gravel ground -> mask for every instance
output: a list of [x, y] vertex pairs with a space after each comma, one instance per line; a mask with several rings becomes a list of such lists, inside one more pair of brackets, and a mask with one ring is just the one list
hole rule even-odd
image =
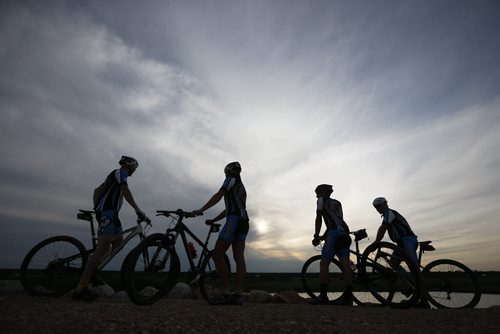
[[101, 298], [92, 302], [75, 301], [68, 297], [54, 298], [33, 297], [21, 292], [4, 292], [0, 293], [0, 333], [133, 333], [227, 333], [254, 333], [258, 332], [281, 333], [307, 333], [311, 332], [346, 333], [360, 333], [366, 331], [372, 333], [500, 333], [500, 308], [463, 310], [425, 309], [400, 310], [387, 308], [371, 307], [314, 306], [305, 303], [287, 304], [268, 303], [246, 303], [240, 306], [230, 305], [214, 306], [206, 304], [203, 300], [179, 300], [163, 299], [150, 306], [136, 306], [126, 298]]

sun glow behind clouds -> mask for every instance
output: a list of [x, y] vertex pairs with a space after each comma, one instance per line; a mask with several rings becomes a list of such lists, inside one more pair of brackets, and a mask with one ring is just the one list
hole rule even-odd
[[[0, 167], [2, 211], [12, 216], [23, 214], [30, 218], [54, 216], [53, 222], [71, 221], [76, 208], [88, 206], [91, 191], [121, 154], [131, 154], [140, 160], [140, 169], [130, 182], [139, 203], [149, 214], [160, 208], [196, 209], [222, 185], [222, 170], [226, 162], [238, 160], [243, 164], [243, 180], [247, 188], [251, 230], [247, 250], [254, 260], [264, 257], [272, 261], [294, 260], [287, 270], [296, 269], [311, 253], [315, 211], [314, 187], [321, 182], [334, 184], [334, 196], [342, 202], [345, 218], [352, 229], [365, 228], [372, 239], [381, 220], [370, 204], [374, 196], [386, 196], [392, 205], [406, 217], [420, 238], [435, 240], [441, 258], [451, 255], [486, 268], [498, 269], [500, 251], [494, 237], [499, 236], [499, 158], [497, 146], [500, 141], [499, 98], [488, 98], [473, 93], [490, 90], [499, 67], [482, 58], [488, 69], [474, 70], [483, 54], [494, 59], [498, 49], [479, 49], [472, 59], [474, 67], [456, 56], [474, 48], [455, 49], [423, 32], [427, 28], [439, 35], [449, 31], [411, 10], [398, 13], [409, 19], [393, 27], [392, 13], [370, 16], [360, 8], [318, 7], [307, 5], [282, 6], [274, 2], [254, 3], [243, 10], [235, 4], [187, 6], [184, 2], [170, 3], [167, 10], [152, 11], [148, 6], [138, 6], [133, 16], [111, 2], [97, 2], [98, 16], [66, 7], [39, 11], [28, 8], [3, 12], [0, 27], [2, 73], [2, 114], [0, 151], [5, 158]], [[147, 18], [157, 34], [147, 33], [133, 25]], [[466, 43], [460, 38], [478, 33], [457, 25], [456, 42]], [[436, 60], [445, 57], [447, 61], [445, 76]], [[480, 31], [478, 36], [492, 37], [491, 31]], [[37, 36], [29, 43], [20, 43], [28, 36]], [[404, 26], [410, 22], [422, 22], [422, 26]], [[31, 202], [29, 210], [20, 206]], [[460, 22], [473, 16], [456, 18]], [[460, 92], [471, 94], [462, 99]]]
[[252, 220], [252, 227], [255, 228], [258, 234], [264, 234], [269, 230], [268, 225], [268, 224], [264, 219], [258, 218], [254, 220]]

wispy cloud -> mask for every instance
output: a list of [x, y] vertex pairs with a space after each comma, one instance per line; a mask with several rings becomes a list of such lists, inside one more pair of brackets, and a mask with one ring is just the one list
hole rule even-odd
[[[182, 2], [153, 2], [140, 7], [133, 3], [91, 2], [81, 5], [4, 5], [0, 14], [1, 116], [0, 214], [22, 223], [63, 224], [69, 234], [83, 232], [69, 223], [78, 208], [89, 207], [91, 192], [123, 153], [137, 157], [141, 167], [129, 182], [140, 205], [150, 214], [161, 208], [197, 209], [222, 185], [224, 164], [237, 159], [243, 164], [243, 180], [247, 188], [251, 225], [247, 251], [251, 270], [270, 269], [297, 270], [312, 251], [310, 241], [314, 225], [315, 205], [314, 186], [326, 182], [334, 185], [334, 196], [343, 202], [346, 221], [354, 228], [367, 228], [372, 240], [380, 220], [370, 203], [375, 196], [386, 196], [393, 207], [407, 217], [420, 238], [436, 240], [440, 256], [462, 258], [478, 268], [493, 269], [500, 253], [478, 251], [500, 233], [497, 224], [500, 181], [497, 172], [500, 158], [495, 147], [500, 140], [499, 94], [495, 89], [500, 81], [497, 61], [500, 47], [493, 40], [495, 25], [486, 12], [477, 12], [487, 23], [484, 27], [473, 24], [480, 21], [457, 10], [443, 12], [443, 8], [407, 2], [390, 11], [378, 4], [362, 5], [319, 2], [314, 5], [284, 2], [245, 2], [245, 6], [195, 6]], [[475, 44], [476, 53], [468, 49], [476, 35], [486, 42]], [[198, 220], [191, 223], [199, 233], [206, 228]], [[123, 209], [124, 222], [132, 218], [131, 210]], [[158, 220], [153, 230], [162, 231], [164, 223]], [[219, 206], [207, 213], [207, 217], [219, 212]]]

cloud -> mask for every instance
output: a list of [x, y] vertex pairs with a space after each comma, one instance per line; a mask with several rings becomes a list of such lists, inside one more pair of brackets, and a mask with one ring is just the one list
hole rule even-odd
[[[179, 174], [176, 181], [186, 177], [182, 161], [186, 155], [202, 156], [203, 147], [210, 147], [210, 152], [217, 152], [214, 136], [208, 130], [211, 101], [204, 94], [201, 85], [180, 69], [145, 58], [140, 51], [127, 45], [103, 26], [95, 23], [85, 14], [54, 11], [41, 15], [21, 7], [13, 10], [9, 24], [2, 31], [2, 64], [6, 64], [1, 81], [2, 93], [2, 143], [0, 150], [5, 159], [2, 164], [2, 184], [3, 210], [16, 211], [16, 215], [35, 217], [43, 212], [50, 213], [57, 220], [65, 219], [57, 209], [62, 203], [54, 197], [47, 198], [45, 194], [57, 192], [73, 205], [79, 200], [85, 203], [85, 196], [103, 175], [96, 175], [96, 170], [112, 168], [121, 154], [130, 154], [145, 162], [147, 157], [168, 176]], [[44, 205], [31, 205], [23, 210], [12, 209], [15, 203], [44, 203]], [[27, 57], [34, 49], [37, 55], [33, 58]], [[30, 40], [30, 43], [18, 43], [19, 40]], [[194, 141], [192, 133], [199, 133]]]
[[[124, 153], [138, 158], [141, 167], [128, 181], [140, 206], [151, 215], [157, 209], [197, 209], [222, 185], [224, 164], [235, 159], [242, 163], [251, 222], [247, 251], [250, 269], [271, 268], [293, 271], [311, 254], [310, 240], [314, 229], [315, 204], [314, 187], [320, 183], [332, 183], [351, 229], [367, 228], [372, 239], [381, 220], [370, 204], [375, 196], [385, 196], [410, 222], [420, 238], [435, 240], [440, 254], [462, 257], [481, 268], [491, 268], [492, 257], [472, 250], [493, 242], [499, 201], [498, 154], [495, 145], [499, 142], [498, 95], [498, 46], [492, 38], [495, 24], [486, 13], [476, 13], [488, 23], [482, 28], [462, 10], [445, 11], [432, 5], [401, 4], [388, 11], [381, 5], [343, 5], [327, 2], [306, 5], [281, 2], [249, 2], [242, 6], [193, 5], [182, 2], [152, 2], [140, 7], [131, 2], [89, 2], [78, 5], [60, 4], [40, 7], [35, 4], [3, 6], [0, 23], [0, 111], [0, 154], [4, 157], [0, 169], [0, 209], [3, 215], [22, 224], [52, 225], [49, 230], [67, 228], [69, 234], [83, 232], [72, 225], [77, 208], [89, 208], [91, 193]], [[207, 233], [201, 219], [188, 222], [197, 233]], [[167, 222], [155, 220], [152, 232], [163, 231]], [[468, 48], [472, 41], [483, 36], [485, 43], [475, 44], [477, 53]], [[133, 221], [132, 211], [123, 209], [123, 222]], [[204, 215], [209, 218], [221, 210], [221, 204]]]

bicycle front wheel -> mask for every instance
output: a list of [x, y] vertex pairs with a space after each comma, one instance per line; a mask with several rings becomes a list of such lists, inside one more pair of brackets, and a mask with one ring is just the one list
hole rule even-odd
[[83, 271], [84, 266], [87, 260], [87, 253], [85, 248], [82, 243], [73, 237], [65, 236], [57, 236], [45, 240], [34, 246], [27, 254], [23, 260], [20, 270], [20, 280], [24, 290], [30, 294], [36, 296], [60, 296], [70, 291], [76, 287]]
[[372, 264], [365, 264], [364, 269], [364, 276], [361, 272], [360, 268], [356, 268], [354, 272], [353, 285], [353, 291], [354, 299], [358, 306], [382, 306], [383, 304], [376, 298], [374, 296], [368, 288], [366, 281], [363, 277], [377, 275], [376, 274], [376, 270]]
[[453, 260], [445, 259], [430, 262], [423, 270], [424, 284], [427, 294], [429, 302], [439, 308], [472, 308], [477, 305], [481, 297], [480, 285], [473, 272], [468, 267], [461, 263]]
[[[220, 298], [221, 281], [220, 281], [213, 258], [213, 253], [212, 251], [208, 253], [201, 266], [201, 269], [199, 281], [200, 291], [203, 297], [207, 302], [211, 303], [219, 298]], [[231, 270], [230, 262], [227, 254], [224, 254], [224, 262], [228, 271], [228, 279], [230, 278]]]
[[138, 305], [147, 305], [155, 302], [169, 292], [177, 280], [180, 269], [180, 263], [174, 247], [164, 235], [154, 238], [147, 238], [136, 247], [131, 252], [127, 257], [124, 266], [124, 282], [125, 290], [131, 301]]
[[382, 304], [397, 308], [407, 308], [412, 306], [418, 301], [420, 294], [420, 276], [418, 268], [404, 255], [403, 250], [394, 244], [386, 242], [378, 242], [367, 247], [363, 253], [361, 263], [361, 275], [372, 295]]
[[[320, 294], [320, 267], [321, 255], [316, 255], [307, 260], [304, 264], [301, 273], [302, 282], [304, 290], [311, 298], [317, 298]], [[329, 265], [329, 279], [327, 295], [330, 302], [334, 303], [340, 299], [345, 289], [346, 284], [343, 271], [339, 261], [333, 258]], [[359, 305], [364, 304], [361, 300], [365, 299], [365, 293], [358, 285], [357, 277], [355, 271], [353, 279], [353, 299], [355, 303]]]

